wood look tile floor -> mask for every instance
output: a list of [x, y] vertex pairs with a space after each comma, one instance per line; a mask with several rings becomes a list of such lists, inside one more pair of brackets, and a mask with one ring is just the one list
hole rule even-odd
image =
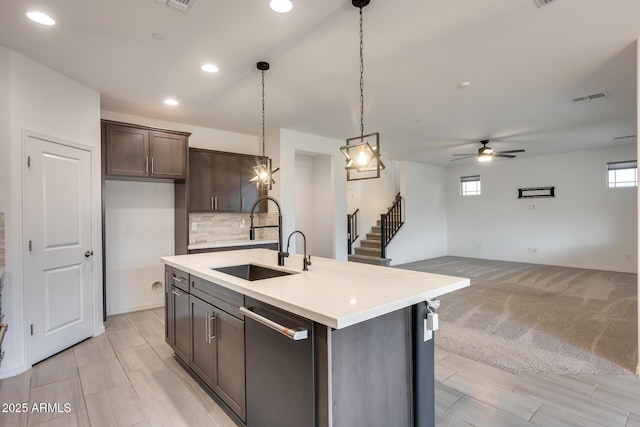
[[[181, 366], [164, 340], [163, 309], [155, 309], [110, 317], [103, 335], [85, 341], [40, 363], [21, 375], [0, 381], [0, 426], [172, 426], [207, 426], [232, 427], [236, 425], [221, 407]], [[436, 426], [607, 426], [640, 427], [640, 381], [632, 375], [515, 375], [436, 348]], [[26, 403], [29, 410], [36, 403], [59, 404], [60, 411], [17, 412], [8, 405]], [[70, 404], [66, 412], [63, 404]]]

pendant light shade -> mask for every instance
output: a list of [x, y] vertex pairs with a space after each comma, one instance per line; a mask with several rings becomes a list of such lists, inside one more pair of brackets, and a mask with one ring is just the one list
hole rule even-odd
[[261, 71], [262, 80], [262, 158], [256, 161], [256, 166], [252, 167], [256, 175], [248, 182], [256, 182], [258, 190], [271, 190], [274, 183], [273, 174], [279, 170], [279, 168], [272, 170], [272, 164], [271, 159], [266, 157], [265, 152], [265, 77], [265, 73], [270, 67], [270, 63], [261, 61], [256, 64], [257, 69]]
[[360, 136], [347, 139], [345, 146], [340, 147], [341, 151], [346, 158], [347, 181], [352, 181], [365, 179], [380, 178], [380, 171], [386, 168], [380, 159], [380, 137], [379, 133], [364, 134], [364, 57], [363, 53], [364, 49], [363, 36], [363, 8], [369, 4], [370, 0], [352, 0], [353, 6], [359, 8], [360, 16]]

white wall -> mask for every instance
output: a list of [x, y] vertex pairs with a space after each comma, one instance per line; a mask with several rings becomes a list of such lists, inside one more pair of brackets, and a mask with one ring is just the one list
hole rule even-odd
[[[333, 217], [334, 206], [333, 189], [327, 185], [327, 178], [332, 174], [331, 165], [332, 156], [324, 155], [310, 155], [306, 153], [296, 152], [295, 159], [295, 201], [296, 205], [295, 222], [297, 229], [303, 232], [307, 239], [307, 253], [316, 256], [329, 258], [333, 256], [333, 248], [330, 240], [325, 237], [333, 234], [333, 225], [335, 221]], [[295, 237], [296, 247], [296, 253], [303, 254], [303, 239], [298, 233]]]
[[[6, 264], [5, 287], [3, 291], [3, 309], [6, 313], [6, 321], [10, 325], [3, 346], [7, 351], [0, 367], [0, 377], [6, 377], [28, 369], [27, 322], [24, 309], [23, 294], [24, 289], [22, 269], [23, 237], [21, 184], [22, 164], [22, 144], [23, 132], [27, 130], [90, 149], [92, 162], [92, 211], [94, 222], [92, 233], [94, 256], [95, 323], [94, 328], [96, 334], [102, 331], [101, 255], [100, 226], [100, 125], [99, 94], [13, 51], [0, 48], [0, 93], [8, 87], [9, 91], [8, 97], [0, 96], [1, 131], [0, 146], [3, 159], [0, 164], [4, 168], [9, 162], [8, 171], [1, 172], [0, 189], [0, 209], [5, 210], [6, 234]], [[1, 129], [8, 124], [9, 132]]]
[[105, 184], [105, 198], [106, 260], [105, 269], [108, 280], [107, 293], [107, 311], [109, 315], [134, 311], [161, 306], [164, 304], [163, 288], [152, 290], [152, 284], [157, 281], [164, 285], [164, 270], [160, 257], [174, 254], [174, 183], [137, 182], [108, 180]]
[[[347, 233], [346, 218], [346, 181], [343, 165], [343, 157], [338, 148], [342, 145], [342, 141], [299, 132], [281, 128], [279, 139], [279, 164], [282, 169], [275, 178], [279, 185], [273, 194], [281, 203], [283, 218], [283, 235], [285, 239], [290, 233], [298, 228], [296, 222], [296, 152], [305, 152], [313, 154], [323, 154], [329, 156], [330, 168], [333, 172], [325, 177], [322, 182], [331, 193], [333, 204], [329, 228], [332, 232], [324, 237], [331, 248], [331, 257], [340, 260], [346, 260], [347, 255], [346, 238]], [[268, 150], [268, 155], [272, 155]]]
[[391, 265], [396, 265], [404, 263], [447, 255], [447, 218], [446, 195], [446, 174], [445, 169], [441, 167], [407, 162], [399, 162], [397, 168], [400, 184], [400, 191], [403, 198], [403, 214], [405, 222], [387, 248], [387, 257], [392, 259]]
[[[479, 163], [448, 169], [447, 173], [448, 209], [448, 251], [450, 255], [630, 272], [637, 272], [637, 217], [636, 190], [632, 188], [606, 189], [606, 162], [636, 159], [635, 144], [620, 147], [510, 160], [497, 159], [488, 163]], [[481, 175], [482, 195], [460, 197], [460, 176]], [[556, 198], [518, 199], [517, 188], [555, 186]], [[527, 248], [535, 248], [538, 253], [529, 253]]]
[[[107, 180], [105, 187], [106, 231], [106, 251], [107, 311], [109, 315], [162, 306], [164, 301], [162, 292], [153, 291], [151, 285], [156, 281], [164, 282], [162, 265], [159, 257], [174, 254], [174, 191], [172, 183], [137, 182]], [[101, 115], [103, 119], [179, 131], [190, 132], [189, 146], [193, 147], [246, 154], [259, 154], [258, 136], [237, 133], [179, 123], [163, 121], [102, 110]], [[130, 226], [131, 232], [127, 232], [126, 226]]]

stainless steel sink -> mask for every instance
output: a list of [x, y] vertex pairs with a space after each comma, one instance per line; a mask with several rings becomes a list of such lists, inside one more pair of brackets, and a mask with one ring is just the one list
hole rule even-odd
[[211, 268], [211, 269], [222, 273], [231, 275], [245, 280], [252, 281], [265, 279], [289, 275], [297, 273], [288, 272], [269, 268], [253, 264], [241, 264], [243, 265], [227, 266], [229, 267]]

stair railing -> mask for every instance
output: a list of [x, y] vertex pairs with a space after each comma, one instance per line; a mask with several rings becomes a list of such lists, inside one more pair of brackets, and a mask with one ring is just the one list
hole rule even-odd
[[402, 199], [399, 192], [395, 198], [393, 205], [388, 210], [386, 214], [381, 214], [380, 222], [381, 226], [381, 258], [386, 258], [386, 247], [398, 231], [403, 224], [402, 209]]
[[348, 228], [347, 232], [348, 242], [348, 254], [352, 254], [353, 244], [359, 238], [358, 227], [358, 221], [359, 207], [352, 214], [348, 214], [347, 217]]

